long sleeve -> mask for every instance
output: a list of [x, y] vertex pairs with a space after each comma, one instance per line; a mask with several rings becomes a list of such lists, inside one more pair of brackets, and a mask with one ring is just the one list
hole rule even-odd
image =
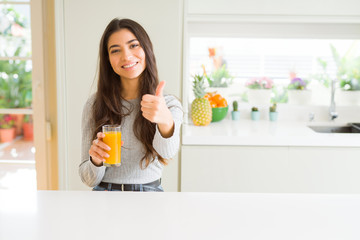
[[92, 143], [93, 125], [94, 121], [92, 115], [92, 107], [94, 100], [94, 96], [92, 96], [86, 103], [83, 109], [82, 118], [82, 125], [81, 129], [82, 133], [81, 156], [81, 163], [79, 167], [79, 174], [81, 179], [84, 183], [90, 187], [94, 187], [100, 183], [104, 176], [106, 167], [103, 166], [99, 167], [95, 166], [90, 160], [89, 151]]
[[166, 103], [172, 115], [174, 122], [174, 131], [172, 136], [168, 138], [162, 137], [157, 126], [156, 127], [156, 131], [154, 136], [153, 145], [154, 149], [165, 159], [169, 159], [175, 156], [179, 149], [180, 141], [180, 131], [181, 125], [183, 121], [183, 112], [181, 104], [174, 96], [168, 95], [165, 98]]

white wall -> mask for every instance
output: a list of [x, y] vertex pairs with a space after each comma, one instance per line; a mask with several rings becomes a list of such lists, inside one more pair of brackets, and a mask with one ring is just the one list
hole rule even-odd
[[[106, 26], [110, 20], [116, 17], [125, 18], [130, 18], [140, 23], [147, 31], [152, 41], [157, 60], [160, 79], [168, 82], [164, 90], [181, 98], [181, 60], [183, 1], [179, 0], [151, 0], [133, 0], [129, 1], [109, 0], [105, 1], [91, 0], [60, 0], [56, 3], [57, 51], [58, 88], [59, 140], [59, 156], [60, 188], [69, 190], [88, 189], [81, 181], [78, 175], [78, 166], [80, 162], [81, 131], [80, 130], [83, 105], [96, 86], [95, 76], [98, 56], [98, 48], [101, 36]], [[177, 191], [178, 183], [178, 156], [164, 169], [163, 180], [163, 185], [166, 191]]]

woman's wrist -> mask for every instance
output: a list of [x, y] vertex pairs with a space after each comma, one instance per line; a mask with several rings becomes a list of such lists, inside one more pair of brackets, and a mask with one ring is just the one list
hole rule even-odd
[[159, 123], [158, 126], [159, 131], [162, 136], [162, 137], [167, 138], [171, 137], [173, 134], [175, 125], [173, 120], [171, 119], [172, 120], [168, 123]]
[[94, 162], [92, 157], [90, 155], [90, 158], [89, 158], [93, 165], [96, 165], [94, 166], [99, 167], [103, 166], [103, 163], [97, 164], [99, 163]]

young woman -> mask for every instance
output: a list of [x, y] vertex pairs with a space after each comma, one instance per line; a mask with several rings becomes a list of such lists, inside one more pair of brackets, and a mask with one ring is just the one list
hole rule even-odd
[[[156, 62], [151, 42], [148, 35], [141, 25], [129, 19], [113, 19], [106, 28], [101, 39], [99, 54], [99, 71], [97, 92], [89, 98], [84, 107], [82, 118], [82, 159], [79, 168], [79, 173], [83, 182], [94, 190], [153, 191], [163, 191], [160, 181], [163, 167], [178, 151], [180, 141], [179, 136], [183, 115], [181, 104], [175, 97], [163, 94], [165, 81], [159, 83]], [[102, 164], [108, 156], [107, 151], [109, 146], [102, 141], [105, 136], [102, 132], [102, 126], [109, 124], [121, 124], [122, 140], [121, 167], [106, 167]]]

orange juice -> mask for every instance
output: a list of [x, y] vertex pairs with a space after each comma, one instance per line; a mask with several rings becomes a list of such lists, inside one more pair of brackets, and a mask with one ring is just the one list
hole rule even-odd
[[102, 141], [112, 149], [108, 151], [106, 151], [110, 156], [107, 158], [105, 158], [104, 166], [113, 167], [120, 166], [121, 164], [121, 132], [119, 131], [108, 131], [108, 132], [103, 130], [105, 136]]

